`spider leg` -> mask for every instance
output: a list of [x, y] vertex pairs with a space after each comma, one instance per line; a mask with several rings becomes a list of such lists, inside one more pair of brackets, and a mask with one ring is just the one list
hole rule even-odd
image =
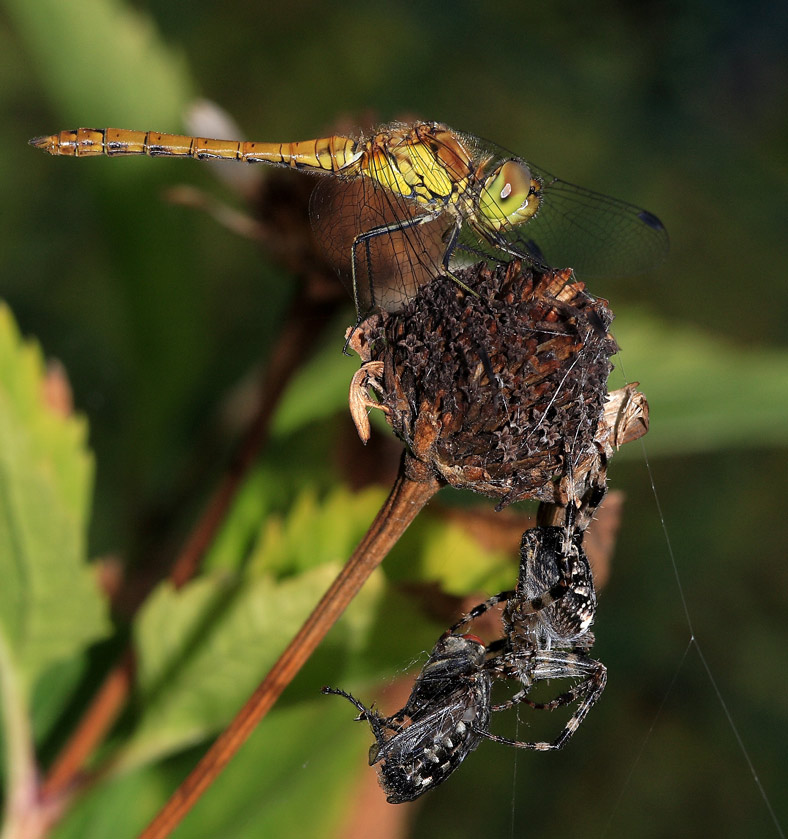
[[[546, 608], [562, 598], [567, 592], [571, 575], [571, 568], [566, 562], [561, 579], [554, 585], [540, 596], [518, 603], [517, 608], [518, 615], [533, 614]], [[449, 633], [454, 633], [500, 603], [504, 603], [517, 598], [517, 591], [509, 590], [500, 593], [479, 604], [463, 616], [449, 629]]]
[[460, 629], [500, 603], [504, 603], [516, 596], [516, 591], [512, 590], [508, 590], [493, 596], [473, 608], [463, 616], [448, 630], [448, 634], [454, 634]]
[[575, 732], [583, 721], [590, 710], [600, 697], [607, 682], [607, 671], [604, 665], [581, 654], [550, 651], [536, 654], [537, 664], [533, 672], [533, 682], [551, 678], [564, 678], [583, 677], [582, 681], [565, 693], [547, 703], [534, 703], [526, 698], [526, 690], [521, 691], [507, 702], [492, 708], [493, 711], [502, 710], [521, 702], [539, 710], [552, 710], [581, 698], [580, 704], [557, 738], [551, 742], [524, 742], [498, 736], [485, 731], [478, 732], [488, 739], [515, 747], [540, 751], [555, 750], [562, 748]]
[[[563, 598], [572, 586], [577, 568], [578, 550], [567, 535], [567, 531], [556, 528], [538, 527], [527, 530], [523, 535], [521, 546], [521, 559], [517, 593], [509, 607], [504, 619], [511, 629], [512, 625], [519, 623], [527, 616], [535, 614], [547, 608]], [[553, 566], [558, 572], [558, 579], [539, 595], [529, 597], [525, 581], [535, 570]]]
[[547, 702], [536, 702], [528, 698], [528, 691], [523, 689], [506, 701], [491, 707], [494, 712], [506, 710], [519, 704], [524, 704], [536, 710], [554, 710], [560, 707], [571, 704], [579, 698], [585, 695], [588, 691], [588, 678], [586, 680], [575, 685], [569, 690], [554, 699]]
[[513, 601], [510, 606], [511, 614], [504, 622], [511, 624], [522, 621], [525, 616], [538, 613], [562, 599], [571, 586], [576, 568], [576, 563], [571, 544], [563, 545], [560, 551], [545, 545], [543, 538], [544, 528], [533, 528], [524, 533], [521, 548], [521, 564], [520, 577], [523, 578], [523, 570], [528, 564], [544, 560], [545, 552], [558, 566], [560, 575], [558, 581], [536, 597], [525, 598], [521, 590], [522, 582], [518, 583], [518, 589], [501, 592], [473, 608], [449, 629], [449, 633], [453, 633], [500, 603]]

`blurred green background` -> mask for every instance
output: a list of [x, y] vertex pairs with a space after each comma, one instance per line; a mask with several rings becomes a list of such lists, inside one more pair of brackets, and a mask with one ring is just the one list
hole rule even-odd
[[[591, 290], [611, 301], [621, 353], [610, 385], [637, 379], [651, 404], [652, 428], [645, 445], [696, 636], [779, 818], [788, 824], [788, 570], [784, 487], [788, 464], [788, 286], [784, 265], [788, 188], [788, 8], [781, 2], [602, 2], [417, 4], [213, 2], [4, 0], [0, 4], [0, 181], [4, 195], [0, 233], [0, 289], [26, 334], [35, 336], [69, 371], [77, 408], [88, 416], [98, 466], [90, 553], [117, 553], [131, 563], [146, 555], [164, 510], [173, 546], [200, 507], [199, 491], [173, 510], [183, 479], [232, 390], [264, 361], [294, 288], [256, 248], [201, 214], [162, 201], [164, 188], [184, 181], [222, 195], [206, 165], [147, 160], [57, 161], [25, 146], [32, 136], [85, 125], [178, 131], [192, 97], [211, 98], [234, 116], [249, 140], [294, 140], [324, 135], [339, 118], [389, 120], [411, 113], [493, 140], [568, 180], [632, 201], [659, 214], [672, 236], [671, 259], [648, 277], [599, 280]], [[610, 471], [611, 486], [626, 492], [626, 506], [611, 579], [601, 597], [595, 653], [609, 667], [609, 687], [576, 739], [560, 754], [538, 756], [484, 743], [458, 774], [410, 811], [406, 836], [748, 837], [778, 835], [694, 648], [683, 658], [690, 636], [642, 450], [637, 443], [618, 455]], [[286, 795], [305, 778], [335, 771], [330, 750], [313, 751], [328, 714], [320, 697], [300, 710], [312, 720], [261, 729], [254, 758], [242, 756], [182, 836], [300, 834], [302, 802]], [[341, 356], [343, 329], [353, 318], [349, 300], [346, 314], [325, 332], [321, 379], [337, 382], [303, 435], [277, 437], [296, 488], [348, 431], [344, 384], [355, 366]], [[148, 777], [135, 776], [104, 793], [116, 821], [139, 827], [195, 758], [190, 752]], [[253, 777], [279, 737], [293, 761], [272, 796], [286, 814], [267, 823], [274, 804], [255, 799]], [[362, 772], [368, 736], [351, 726], [349, 708], [332, 708], [329, 718], [335, 740], [353, 728], [355, 750], [340, 766], [351, 781]], [[328, 815], [323, 835], [331, 835], [354, 805], [350, 784], [341, 797], [320, 796], [305, 806]], [[86, 807], [75, 836], [128, 835], [95, 805]], [[205, 447], [205, 472], [219, 475], [226, 453], [214, 444]], [[325, 488], [344, 473], [336, 463], [320, 463], [318, 484]], [[221, 801], [236, 790], [234, 827], [221, 820]]]

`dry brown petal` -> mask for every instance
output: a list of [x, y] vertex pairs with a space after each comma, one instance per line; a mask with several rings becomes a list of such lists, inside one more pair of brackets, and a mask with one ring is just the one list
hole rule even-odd
[[352, 377], [349, 392], [349, 405], [350, 413], [362, 443], [366, 444], [372, 435], [367, 411], [373, 408], [380, 409], [386, 412], [387, 408], [369, 397], [368, 390], [371, 389], [376, 392], [380, 391], [379, 378], [383, 371], [383, 363], [379, 361], [369, 361], [362, 364], [361, 368]]

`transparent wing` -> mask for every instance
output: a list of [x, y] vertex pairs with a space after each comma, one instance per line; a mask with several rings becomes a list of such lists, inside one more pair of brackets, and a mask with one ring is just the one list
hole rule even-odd
[[550, 267], [573, 267], [580, 276], [622, 276], [644, 273], [665, 260], [669, 247], [668, 235], [660, 220], [655, 215], [632, 204], [565, 182], [530, 164], [531, 173], [543, 181], [542, 199], [539, 211], [531, 221], [505, 233], [504, 237], [509, 245]]
[[[489, 173], [506, 160], [515, 160], [529, 168], [533, 176], [542, 182], [542, 201], [537, 215], [526, 223], [483, 238], [481, 249], [489, 255], [501, 259], [501, 251], [523, 257], [543, 268], [574, 268], [580, 277], [637, 275], [654, 268], [666, 258], [669, 248], [669, 238], [660, 220], [650, 212], [627, 202], [566, 182], [535, 165], [490, 142], [468, 135], [460, 135], [469, 148], [473, 149], [474, 157], [483, 172]], [[464, 231], [463, 242], [471, 249], [473, 237]]]
[[[449, 214], [393, 193], [371, 177], [349, 178], [325, 177], [319, 179], [310, 204], [310, 215], [316, 239], [329, 262], [355, 297], [361, 314], [378, 307], [387, 311], [397, 311], [416, 295], [420, 287], [440, 274], [449, 234], [455, 223]], [[353, 254], [356, 262], [356, 288], [353, 290], [352, 265]]]
[[[408, 766], [417, 761], [425, 761], [425, 751], [433, 747], [436, 741], [442, 740], [455, 731], [457, 723], [461, 720], [467, 706], [459, 700], [422, 715], [420, 719], [403, 729], [382, 745], [378, 753], [379, 758], [391, 764]], [[479, 738], [471, 733], [468, 739], [477, 743]]]

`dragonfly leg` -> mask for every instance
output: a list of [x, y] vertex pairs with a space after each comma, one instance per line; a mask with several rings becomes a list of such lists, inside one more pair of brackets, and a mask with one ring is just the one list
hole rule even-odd
[[357, 259], [357, 248], [363, 244], [366, 256], [369, 280], [370, 309], [374, 309], [378, 305], [374, 296], [370, 246], [371, 241], [376, 237], [402, 231], [420, 226], [436, 220], [443, 212], [443, 207], [440, 210], [378, 226], [373, 228], [358, 235], [353, 240], [351, 252], [351, 273], [354, 301], [360, 318], [362, 313], [361, 300], [358, 284]]
[[464, 283], [450, 270], [449, 265], [452, 255], [457, 245], [462, 225], [459, 217], [452, 231], [452, 232], [444, 253], [442, 262], [445, 275], [447, 276], [461, 288], [479, 299], [480, 295]]

